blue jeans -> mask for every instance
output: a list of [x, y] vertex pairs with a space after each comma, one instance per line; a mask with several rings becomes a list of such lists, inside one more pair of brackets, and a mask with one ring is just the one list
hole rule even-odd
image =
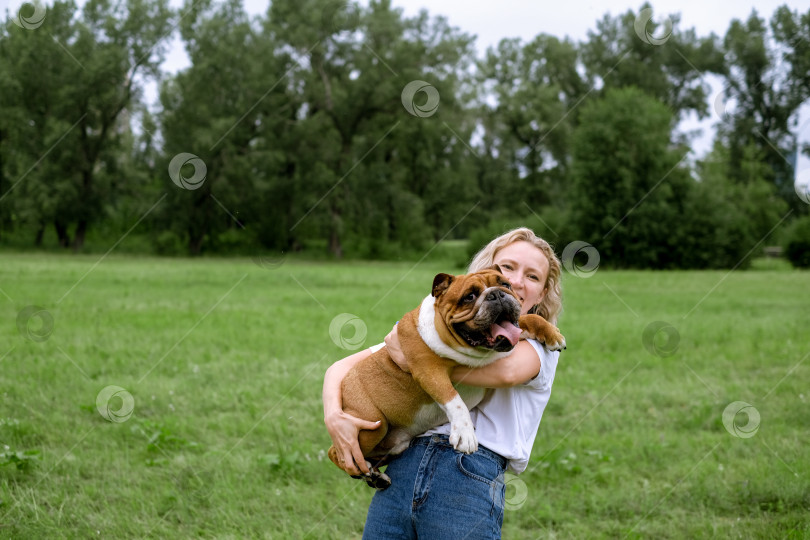
[[471, 540], [500, 538], [503, 515], [505, 490], [504, 475], [507, 462], [503, 457], [479, 445], [478, 452], [468, 455], [455, 451], [448, 441], [447, 436], [433, 435], [414, 439], [409, 448], [388, 465], [386, 472], [393, 482], [388, 489], [376, 492], [370, 505], [363, 535], [364, 540], [385, 539]]

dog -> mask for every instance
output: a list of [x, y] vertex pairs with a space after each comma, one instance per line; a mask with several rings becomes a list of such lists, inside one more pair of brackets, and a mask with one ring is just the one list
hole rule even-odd
[[[347, 374], [341, 384], [343, 410], [349, 414], [366, 420], [382, 422], [376, 430], [360, 430], [359, 443], [363, 455], [371, 460], [369, 474], [364, 477], [370, 486], [383, 490], [390, 485], [390, 478], [379, 470], [389, 459], [405, 450], [414, 437], [449, 420], [451, 426], [449, 440], [456, 450], [467, 454], [475, 452], [478, 446], [469, 410], [484, 398], [485, 389], [464, 386], [454, 387], [450, 377], [451, 370], [458, 365], [481, 367], [510, 354], [520, 338], [535, 338], [551, 350], [565, 349], [565, 340], [556, 327], [537, 314], [520, 316], [521, 304], [497, 265], [479, 272], [457, 276], [441, 273], [435, 276], [431, 292], [416, 309], [409, 312], [398, 322], [397, 331], [402, 350], [408, 361], [410, 373], [404, 372], [392, 359], [384, 347], [358, 363]], [[336, 449], [332, 445], [328, 453], [330, 460], [340, 468]]]

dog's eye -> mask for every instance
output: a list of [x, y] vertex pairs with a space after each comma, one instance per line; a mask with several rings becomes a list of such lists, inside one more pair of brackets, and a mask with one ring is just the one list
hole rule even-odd
[[475, 300], [477, 295], [475, 293], [471, 293], [469, 294], [463, 298], [463, 302], [467, 303], [476, 301]]
[[511, 284], [507, 282], [503, 282], [502, 284], [501, 282], [501, 286], [507, 289], [511, 290]]

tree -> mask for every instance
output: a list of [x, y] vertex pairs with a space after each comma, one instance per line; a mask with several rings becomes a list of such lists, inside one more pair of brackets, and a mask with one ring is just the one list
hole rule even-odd
[[[367, 244], [367, 254], [378, 253], [387, 242], [398, 247], [416, 248], [425, 240], [453, 227], [472, 205], [463, 181], [471, 170], [462, 157], [469, 154], [465, 145], [472, 129], [457, 95], [472, 57], [471, 38], [452, 29], [444, 18], [430, 18], [425, 11], [408, 20], [386, 0], [370, 2], [367, 9], [352, 5], [335, 7], [335, 0], [278, 0], [270, 6], [268, 29], [291, 46], [301, 60], [292, 76], [301, 92], [296, 127], [299, 146], [289, 169], [295, 184], [307, 182], [295, 204], [300, 216], [289, 224], [297, 238], [326, 237], [329, 252], [340, 258], [346, 238]], [[422, 79], [439, 95], [440, 108], [422, 117], [409, 114], [402, 105], [402, 94], [408, 83]], [[463, 139], [459, 142], [452, 129]]]
[[170, 12], [167, 1], [130, 0], [115, 4], [107, 0], [88, 0], [78, 18], [73, 3], [56, 1], [38, 28], [20, 28], [7, 21], [3, 44], [3, 71], [12, 79], [6, 82], [17, 92], [4, 105], [14, 120], [0, 129], [8, 145], [6, 153], [17, 155], [7, 165], [12, 177], [19, 177], [18, 186], [12, 186], [2, 195], [16, 200], [14, 207], [21, 219], [37, 227], [37, 242], [41, 239], [46, 222], [54, 224], [61, 245], [81, 250], [89, 225], [103, 218], [105, 203], [123, 180], [116, 175], [122, 140], [130, 130], [125, 112], [137, 102], [140, 85], [145, 77], [155, 76], [167, 45], [163, 39], [170, 28]]
[[[170, 230], [185, 242], [190, 254], [198, 255], [206, 248], [216, 250], [231, 232], [246, 245], [257, 243], [262, 226], [262, 216], [269, 213], [274, 220], [296, 194], [294, 189], [279, 199], [268, 201], [267, 194], [274, 191], [273, 182], [284, 166], [286, 148], [292, 154], [291, 136], [294, 132], [294, 102], [290, 80], [285, 76], [293, 60], [271, 34], [263, 33], [259, 21], [251, 21], [239, 0], [231, 0], [221, 3], [202, 1], [185, 3], [180, 32], [192, 65], [163, 83], [160, 96], [163, 107], [160, 123], [164, 141], [161, 180], [170, 197], [158, 217], [163, 230]], [[170, 174], [191, 178], [199, 174], [192, 186], [174, 184]], [[163, 173], [174, 165], [174, 173]]]
[[503, 199], [502, 207], [511, 208], [515, 193], [524, 194], [531, 205], [560, 204], [564, 197], [564, 183], [567, 176], [570, 157], [569, 140], [578, 115], [578, 105], [588, 92], [587, 82], [577, 70], [580, 64], [578, 46], [567, 39], [562, 40], [542, 33], [524, 46], [518, 39], [503, 39], [496, 49], [489, 48], [484, 59], [479, 62], [480, 82], [490, 93], [496, 104], [490, 105], [485, 101], [481, 105], [482, 122], [485, 128], [484, 143], [485, 155], [494, 161], [494, 167], [508, 170], [507, 178], [497, 178], [489, 191], [494, 199]]
[[787, 258], [795, 268], [810, 268], [810, 216], [803, 216], [794, 221], [787, 231], [785, 242], [785, 253]]
[[[680, 14], [672, 14], [662, 20], [656, 29], [652, 31], [653, 22], [645, 19], [644, 14], [651, 14], [651, 6], [646, 2], [637, 13], [629, 11], [622, 15], [613, 17], [606, 15], [597, 23], [596, 31], [588, 33], [588, 40], [582, 44], [582, 57], [588, 79], [604, 92], [612, 88], [636, 87], [667, 105], [673, 113], [673, 121], [679, 120], [693, 111], [700, 119], [709, 115], [708, 100], [710, 88], [703, 76], [707, 73], [724, 73], [723, 56], [716, 36], [698, 37], [693, 29], [679, 29]], [[650, 33], [658, 38], [643, 38], [639, 34], [640, 29]]]
[[729, 175], [738, 183], [751, 182], [753, 170], [745, 165], [754, 159], [766, 165], [756, 171], [755, 179], [763, 178], [776, 186], [779, 193], [796, 211], [803, 205], [795, 196], [793, 186], [795, 171], [787, 156], [796, 151], [796, 138], [790, 130], [797, 125], [799, 108], [810, 96], [810, 76], [807, 69], [810, 64], [810, 46], [806, 43], [810, 35], [810, 11], [801, 16], [783, 6], [774, 13], [770, 26], [754, 10], [746, 21], [732, 20], [723, 42], [728, 64], [724, 93], [727, 100], [735, 104], [724, 116], [717, 133], [729, 150]]
[[670, 143], [672, 116], [668, 108], [638, 88], [609, 89], [603, 98], [587, 103], [580, 113], [580, 124], [573, 135], [571, 201], [573, 214], [572, 223], [576, 225], [579, 238], [594, 245], [605, 263], [617, 267], [666, 268], [678, 266], [678, 223], [684, 219], [683, 208], [691, 180], [685, 167], [679, 164], [686, 149], [674, 149]]
[[681, 222], [684, 266], [690, 268], [735, 268], [748, 266], [752, 255], [758, 255], [759, 251], [751, 251], [767, 239], [765, 235], [779, 223], [786, 210], [786, 204], [777, 195], [774, 187], [757, 174], [757, 170], [763, 167], [762, 163], [749, 157], [743, 167], [750, 170], [751, 180], [744, 183], [734, 182], [729, 173], [729, 149], [716, 139], [713, 149], [698, 165], [696, 173], [699, 181], [695, 183], [689, 193]]
[[651, 6], [644, 4], [638, 15], [630, 11], [617, 17], [605, 16], [584, 43], [577, 43], [542, 34], [525, 45], [518, 40], [504, 40], [479, 63], [481, 82], [489, 93], [486, 97], [494, 105], [483, 104], [481, 113], [484, 130], [482, 141], [486, 157], [481, 174], [483, 185], [506, 186], [506, 191], [517, 194], [536, 207], [566, 205], [571, 171], [571, 136], [579, 124], [582, 105], [612, 89], [630, 87], [636, 88], [670, 107], [672, 123], [693, 112], [702, 118], [708, 114], [707, 98], [710, 88], [702, 77], [705, 72], [722, 72], [724, 66], [716, 36], [698, 37], [693, 29], [682, 30], [677, 27], [679, 15], [670, 16], [674, 28], [658, 46], [638, 34], [638, 19]]

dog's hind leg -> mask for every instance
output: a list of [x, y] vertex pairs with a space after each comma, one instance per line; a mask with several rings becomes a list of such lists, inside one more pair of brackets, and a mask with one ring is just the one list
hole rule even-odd
[[395, 427], [390, 429], [385, 438], [379, 443], [377, 454], [383, 451], [385, 452], [385, 456], [392, 457], [401, 454], [404, 450], [408, 448], [413, 437], [406, 429]]
[[390, 486], [391, 482], [390, 477], [378, 469], [387, 461], [388, 452], [384, 452], [381, 456], [379, 444], [385, 439], [388, 432], [388, 423], [385, 417], [380, 417], [381, 425], [377, 429], [371, 430], [361, 430], [359, 437], [359, 444], [364, 456], [368, 457], [372, 464], [369, 473], [355, 478], [362, 478], [369, 486], [380, 490], [385, 489]]

